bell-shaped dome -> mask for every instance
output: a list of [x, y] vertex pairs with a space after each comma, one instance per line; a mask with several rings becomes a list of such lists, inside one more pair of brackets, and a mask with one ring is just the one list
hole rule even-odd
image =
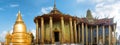
[[20, 32], [26, 32], [26, 26], [23, 21], [21, 16], [20, 11], [19, 11], [17, 15], [18, 15], [17, 19], [14, 25], [13, 32], [13, 33]]

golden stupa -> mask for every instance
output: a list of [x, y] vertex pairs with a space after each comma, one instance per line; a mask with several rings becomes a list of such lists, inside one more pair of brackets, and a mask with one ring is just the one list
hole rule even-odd
[[23, 33], [24, 32], [25, 34], [26, 30], [26, 26], [23, 21], [21, 15], [19, 10], [17, 19], [14, 25], [13, 32], [13, 33], [17, 33], [18, 31], [18, 33], [21, 32]]
[[10, 37], [10, 33], [6, 35], [6, 45], [11, 45], [9, 44], [16, 45], [31, 45], [32, 41], [32, 37], [31, 34], [26, 31], [26, 26], [23, 21], [21, 15], [20, 11], [18, 12], [18, 16], [13, 28], [13, 31]]

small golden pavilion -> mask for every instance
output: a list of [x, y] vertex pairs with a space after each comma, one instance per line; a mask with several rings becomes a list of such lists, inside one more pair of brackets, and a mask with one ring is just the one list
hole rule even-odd
[[14, 25], [12, 34], [8, 33], [7, 32], [5, 45], [12, 45], [10, 44], [15, 45], [31, 45], [32, 43], [32, 41], [33, 37], [32, 39], [33, 35], [31, 32], [27, 32], [26, 29], [27, 31], [26, 26], [23, 21], [21, 15], [20, 11], [19, 10], [17, 19]]
[[52, 11], [47, 14], [44, 14], [40, 16], [35, 17], [34, 21], [36, 25], [36, 44], [53, 44], [57, 42], [60, 42], [60, 44], [68, 44], [66, 43], [73, 44], [84, 44], [88, 45], [99, 44], [105, 45], [103, 44], [110, 45], [115, 45], [116, 41], [115, 31], [116, 29], [116, 23], [114, 23], [113, 18], [105, 18], [101, 19], [93, 18], [93, 17], [90, 10], [87, 10], [87, 12], [86, 17], [81, 18], [73, 16], [67, 15], [69, 14], [64, 14], [61, 12], [56, 8], [56, 4], [54, 4], [54, 7]]

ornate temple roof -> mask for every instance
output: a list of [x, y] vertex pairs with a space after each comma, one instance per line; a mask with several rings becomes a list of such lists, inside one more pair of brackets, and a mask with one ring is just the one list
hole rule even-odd
[[97, 19], [93, 18], [93, 17], [90, 10], [87, 10], [87, 14], [85, 18], [79, 18], [78, 20], [79, 22], [77, 23], [85, 23], [90, 25], [94, 25], [98, 24], [99, 25], [104, 25], [102, 24], [107, 25], [111, 25], [116, 23], [113, 22], [113, 18], [109, 18]]
[[63, 17], [65, 21], [69, 21], [70, 16], [73, 20], [76, 20], [76, 17], [71, 16], [68, 14], [64, 14], [57, 9], [56, 7], [56, 3], [54, 1], [54, 5], [53, 10], [49, 11], [51, 12], [47, 14], [44, 14], [40, 16], [35, 17], [34, 21], [35, 23], [37, 19], [38, 20], [40, 21], [40, 18], [43, 17], [46, 23], [46, 21], [49, 21], [49, 17], [52, 17], [54, 21], [58, 21], [62, 18], [60, 17]]
[[54, 0], [54, 7], [52, 11], [51, 10], [50, 14], [62, 14], [56, 7], [56, 2]]
[[52, 14], [62, 14], [59, 10], [55, 9], [54, 9], [49, 13]]
[[110, 19], [105, 18], [101, 19], [94, 19], [94, 22], [90, 23], [89, 23], [87, 18], [80, 18], [79, 21], [84, 23], [93, 24], [110, 24], [114, 23], [113, 20], [113, 18], [108, 18]]
[[110, 19], [105, 18], [101, 19], [97, 19], [93, 18], [91, 11], [88, 9], [86, 15], [86, 17], [84, 18], [80, 18], [72, 16], [71, 16], [68, 14], [64, 14], [57, 9], [56, 7], [56, 3], [54, 1], [54, 7], [52, 11], [51, 9], [51, 12], [47, 14], [44, 14], [40, 16], [35, 17], [34, 22], [36, 22], [36, 20], [39, 20], [40, 23], [40, 18], [43, 17], [46, 23], [47, 22], [48, 22], [50, 17], [54, 18], [53, 19], [53, 21], [58, 21], [62, 18], [60, 17], [63, 17], [65, 21], [69, 21], [70, 16], [73, 20], [77, 20], [77, 24], [82, 23], [82, 22], [90, 25], [94, 25], [99, 24], [99, 25], [104, 24], [106, 25], [111, 24], [115, 24], [113, 22], [113, 18], [108, 18]]

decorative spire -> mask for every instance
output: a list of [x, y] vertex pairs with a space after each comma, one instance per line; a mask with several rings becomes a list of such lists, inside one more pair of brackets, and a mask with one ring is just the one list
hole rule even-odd
[[22, 18], [20, 11], [19, 11], [17, 15], [17, 19], [16, 22], [19, 21], [23, 21]]
[[51, 10], [50, 14], [62, 14], [58, 9], [57, 11], [56, 4], [56, 0], [54, 0], [54, 5], [53, 10]]
[[17, 15], [17, 18], [15, 24], [14, 23], [13, 33], [20, 32], [25, 32], [26, 34], [26, 24], [25, 26], [23, 19], [22, 21], [22, 17], [20, 11], [19, 11]]
[[86, 17], [89, 18], [93, 18], [93, 17], [90, 10], [88, 8]]
[[56, 0], [54, 0], [54, 6], [53, 10], [56, 10]]

